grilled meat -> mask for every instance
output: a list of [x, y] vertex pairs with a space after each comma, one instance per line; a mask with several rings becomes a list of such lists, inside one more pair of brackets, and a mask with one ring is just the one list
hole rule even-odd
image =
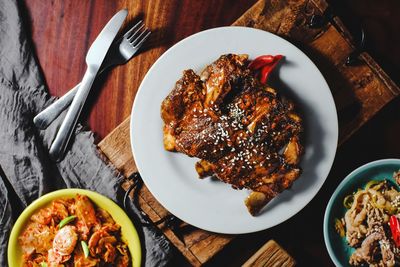
[[195, 166], [201, 178], [213, 175], [237, 189], [247, 188], [253, 191], [245, 201], [246, 206], [251, 214], [255, 215], [275, 196], [292, 185], [293, 181], [299, 177], [301, 170], [298, 166], [303, 149], [300, 140], [303, 129], [301, 117], [295, 112], [293, 103], [284, 97], [280, 96], [274, 89], [260, 84], [253, 73], [247, 67], [248, 63], [247, 55], [237, 55], [229, 54], [223, 56], [207, 67], [199, 76], [192, 70], [185, 70], [182, 78], [178, 80], [175, 87], [163, 102], [161, 108], [161, 115], [164, 122], [164, 145], [166, 150], [184, 153], [192, 157], [197, 157], [201, 159]]

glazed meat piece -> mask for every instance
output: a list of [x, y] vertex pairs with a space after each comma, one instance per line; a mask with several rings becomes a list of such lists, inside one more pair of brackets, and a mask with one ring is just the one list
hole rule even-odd
[[222, 151], [224, 146], [215, 147], [215, 137], [222, 135], [226, 137], [227, 133], [222, 133], [220, 125], [225, 122], [221, 119], [218, 113], [214, 108], [219, 107], [215, 104], [223, 100], [221, 99], [229, 93], [243, 76], [243, 72], [246, 70], [245, 65], [247, 60], [247, 56], [227, 55], [222, 57], [205, 69], [202, 74], [202, 79], [192, 70], [187, 70], [183, 72], [183, 77], [177, 81], [175, 87], [163, 102], [161, 109], [161, 115], [164, 122], [164, 146], [166, 150], [173, 151], [178, 151], [188, 155], [203, 158], [212, 158], [217, 159], [221, 153], [216, 154], [217, 151]]
[[197, 157], [201, 159], [195, 166], [201, 178], [213, 175], [237, 189], [247, 188], [253, 191], [245, 202], [251, 215], [255, 215], [275, 196], [292, 185], [293, 181], [299, 177], [301, 170], [298, 166], [303, 149], [300, 141], [303, 130], [301, 118], [295, 111], [293, 103], [280, 95], [273, 89], [263, 85], [254, 77], [254, 73], [247, 68], [248, 62], [246, 55], [234, 55], [230, 54], [221, 56], [218, 60], [206, 67], [200, 76], [190, 70], [185, 71], [182, 78], [178, 80], [175, 87], [163, 102], [161, 109], [161, 115], [164, 122], [164, 145], [166, 150], [182, 152], [192, 157]]
[[[177, 151], [182, 145], [179, 146], [176, 141], [182, 131], [183, 124], [186, 124], [189, 129], [186, 131], [192, 131], [196, 128], [191, 129], [189, 124], [199, 124], [195, 111], [199, 110], [203, 110], [203, 104], [205, 96], [205, 88], [198, 75], [195, 74], [193, 70], [185, 70], [183, 76], [176, 84], [174, 89], [162, 103], [161, 114], [165, 124], [164, 127], [164, 145], [166, 150], [173, 151]], [[197, 143], [194, 139], [193, 143]], [[190, 153], [195, 155], [195, 152]]]

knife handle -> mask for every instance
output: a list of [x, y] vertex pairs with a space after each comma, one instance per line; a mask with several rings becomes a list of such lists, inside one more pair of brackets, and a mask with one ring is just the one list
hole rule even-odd
[[36, 115], [33, 120], [34, 123], [37, 128], [43, 130], [47, 128], [72, 102], [75, 95], [80, 85], [80, 83], [75, 86], [75, 87], [71, 89], [64, 95], [57, 100], [55, 101], [46, 108]]
[[64, 120], [61, 125], [59, 130], [50, 148], [49, 154], [51, 159], [55, 161], [60, 161], [63, 157], [70, 139], [75, 129], [76, 124], [80, 116], [83, 107], [85, 103], [96, 75], [96, 71], [93, 71], [89, 66], [81, 82], [79, 89], [78, 89]]

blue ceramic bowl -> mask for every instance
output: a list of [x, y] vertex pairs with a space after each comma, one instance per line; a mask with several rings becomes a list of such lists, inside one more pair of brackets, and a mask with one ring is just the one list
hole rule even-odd
[[325, 212], [323, 229], [325, 242], [329, 255], [336, 266], [348, 266], [349, 258], [355, 248], [351, 248], [347, 243], [345, 237], [341, 238], [335, 230], [335, 218], [342, 218], [347, 210], [343, 205], [343, 200], [347, 195], [351, 194], [359, 188], [364, 188], [367, 183], [372, 180], [382, 180], [387, 179], [396, 184], [392, 177], [394, 172], [400, 170], [400, 159], [383, 159], [366, 164], [358, 168], [349, 174], [339, 185], [333, 194], [328, 204]]

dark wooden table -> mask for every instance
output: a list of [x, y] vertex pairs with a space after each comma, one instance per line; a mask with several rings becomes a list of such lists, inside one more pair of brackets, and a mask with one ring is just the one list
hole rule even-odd
[[[257, 0], [208, 0], [204, 1], [192, 0], [148, 0], [144, 1], [128, 0], [27, 0], [22, 4], [27, 12], [26, 19], [33, 37], [33, 42], [51, 94], [61, 96], [80, 80], [85, 70], [84, 58], [88, 48], [107, 20], [118, 10], [124, 7], [128, 8], [130, 24], [142, 18], [148, 27], [153, 30], [152, 39], [141, 53], [126, 65], [115, 69], [107, 73], [96, 82], [85, 113], [90, 126], [100, 139], [104, 137], [128, 116], [138, 87], [147, 70], [164, 51], [180, 40], [196, 32], [213, 27], [229, 25], [250, 7]], [[400, 157], [400, 143], [398, 139], [400, 131], [400, 99], [395, 99], [339, 149], [332, 171], [322, 189], [310, 204], [295, 216], [283, 224], [259, 233], [240, 236], [210, 262], [209, 266], [239, 266], [263, 244], [272, 237], [292, 254], [301, 266], [332, 266], [325, 247], [322, 232], [323, 213], [330, 196], [342, 178], [355, 168], [369, 161], [384, 158]], [[331, 0], [330, 3], [335, 13], [339, 15], [350, 30], [356, 30], [361, 23], [367, 31], [367, 50], [377, 61], [396, 83], [400, 84], [398, 72], [400, 68], [400, 24], [398, 18], [400, 11], [400, 2], [396, 0], [374, 1], [370, 0], [336, 1]], [[174, 260], [174, 266], [184, 265], [183, 260], [178, 257]]]

